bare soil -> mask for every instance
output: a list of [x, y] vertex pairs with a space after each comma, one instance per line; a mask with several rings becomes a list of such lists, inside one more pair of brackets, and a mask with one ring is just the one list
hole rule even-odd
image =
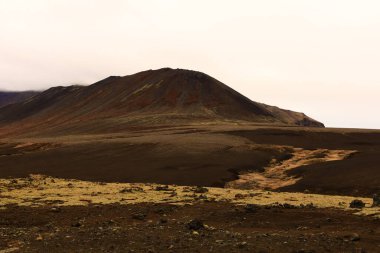
[[379, 167], [380, 161], [380, 131], [376, 130], [346, 129], [328, 129], [286, 128], [262, 128], [260, 129], [247, 129], [235, 130], [231, 129], [230, 134], [244, 137], [257, 144], [288, 145], [295, 147], [311, 150], [319, 149], [340, 150], [356, 150], [357, 152], [345, 159], [338, 161], [333, 161], [302, 166], [288, 171], [289, 176], [300, 178], [295, 184], [278, 189], [281, 191], [288, 191], [301, 192], [305, 191], [326, 194], [334, 194], [361, 196], [371, 196], [375, 193], [380, 192], [380, 171]]
[[[4, 138], [0, 139], [0, 169], [0, 177], [24, 177], [36, 173], [65, 178], [95, 181], [175, 184], [182, 185], [215, 186], [223, 187], [227, 183], [235, 180], [248, 172], [261, 178], [279, 178], [283, 183], [276, 182], [276, 187], [269, 181], [269, 186], [262, 186], [280, 191], [307, 192], [338, 195], [371, 196], [380, 191], [380, 171], [377, 166], [380, 162], [380, 132], [372, 130], [338, 129], [324, 129], [289, 127], [272, 127], [252, 125], [226, 124], [219, 124], [153, 128], [147, 127], [132, 128], [128, 131], [110, 134], [64, 135], [48, 137]], [[321, 151], [320, 157], [315, 157], [311, 163], [298, 162], [290, 165], [292, 158], [300, 149], [312, 154]], [[333, 152], [337, 151], [351, 153], [343, 159], [322, 159], [326, 152]], [[276, 169], [276, 175], [264, 175], [267, 168], [274, 164], [281, 166]]]
[[[264, 126], [238, 125], [199, 125], [193, 126], [150, 128], [137, 128], [127, 132], [93, 135], [67, 135], [48, 137], [2, 138], [0, 146], [0, 177], [5, 178], [0, 180], [0, 253], [13, 252], [380, 252], [379, 208], [371, 208], [371, 195], [379, 191], [380, 135], [379, 131], [359, 130], [287, 128], [268, 129]], [[216, 188], [194, 190], [193, 186], [222, 186], [248, 172], [264, 176], [271, 180], [276, 178], [286, 182], [290, 178], [295, 180], [286, 186], [274, 190], [278, 192]], [[365, 204], [364, 209], [351, 209], [348, 204], [357, 197], [351, 196], [367, 196], [361, 199]], [[68, 179], [90, 180], [90, 182], [45, 177], [27, 178], [29, 174], [37, 173]], [[296, 156], [298, 150], [303, 150], [304, 156]], [[310, 194], [312, 193], [333, 194], [337, 196]], [[109, 183], [104, 182], [126, 182], [129, 184]], [[172, 184], [167, 186], [152, 183]], [[297, 157], [299, 163], [293, 163]]]
[[[106, 205], [68, 206], [56, 208], [49, 206], [35, 208], [12, 206], [0, 211], [0, 252], [378, 252], [380, 248], [380, 221], [368, 217], [356, 216], [346, 212], [329, 209], [279, 207], [257, 207], [250, 209], [225, 203], [197, 203], [193, 205], [177, 206], [166, 204]], [[203, 223], [193, 222], [190, 228], [189, 223], [193, 220], [198, 220]]]

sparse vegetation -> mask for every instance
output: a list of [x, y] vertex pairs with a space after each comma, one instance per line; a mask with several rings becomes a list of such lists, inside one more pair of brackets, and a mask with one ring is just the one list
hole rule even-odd
[[[372, 203], [372, 198], [365, 198], [357, 199], [353, 197], [345, 196], [335, 196], [311, 194], [299, 193], [271, 192], [259, 190], [246, 190], [215, 188], [197, 187], [193, 190], [198, 194], [188, 194], [189, 187], [185, 186], [146, 184], [114, 183], [107, 183], [99, 184], [95, 182], [91, 182], [75, 180], [68, 180], [38, 175], [32, 175], [28, 178], [8, 179], [0, 179], [0, 190], [1, 194], [0, 203], [1, 208], [9, 205], [32, 206], [43, 206], [49, 203], [55, 203], [59, 206], [66, 206], [96, 204], [119, 204], [123, 205], [141, 203], [147, 202], [152, 203], [171, 203], [177, 205], [189, 204], [201, 201], [229, 202], [238, 205], [245, 205], [254, 207], [259, 206], [281, 206], [285, 208], [296, 207], [307, 207], [311, 205], [320, 208], [336, 208], [344, 210], [349, 210], [348, 206], [341, 205], [342, 202], [347, 203], [351, 203], [349, 207], [362, 208], [357, 214], [380, 215], [380, 207], [370, 207]], [[20, 187], [13, 187], [16, 180]]]

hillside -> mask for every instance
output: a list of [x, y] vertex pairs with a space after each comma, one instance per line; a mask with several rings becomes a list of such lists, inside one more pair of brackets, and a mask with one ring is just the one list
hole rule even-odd
[[24, 101], [38, 94], [39, 92], [34, 91], [16, 92], [12, 92], [0, 91], [0, 107], [11, 104], [19, 102]]
[[78, 132], [116, 131], [127, 126], [146, 125], [165, 125], [223, 121], [250, 122], [266, 124], [323, 127], [323, 124], [312, 119], [301, 113], [284, 110], [252, 101], [221, 82], [203, 73], [189, 70], [163, 68], [158, 70], [150, 70], [123, 77], [112, 76], [88, 86], [53, 87], [26, 101], [6, 106], [0, 110], [0, 124], [13, 124], [11, 128], [16, 129], [22, 124], [23, 129], [33, 129], [37, 126], [39, 131], [45, 129]]

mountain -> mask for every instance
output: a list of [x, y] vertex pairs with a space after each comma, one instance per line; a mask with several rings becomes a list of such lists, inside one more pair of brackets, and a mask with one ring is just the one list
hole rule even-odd
[[34, 91], [16, 92], [7, 92], [3, 91], [2, 93], [0, 90], [0, 107], [2, 107], [6, 105], [15, 103], [23, 101], [34, 96], [38, 94], [39, 92]]
[[187, 124], [197, 122], [215, 122], [224, 121], [251, 122], [263, 124], [273, 124], [323, 127], [322, 123], [316, 121], [301, 113], [281, 109], [252, 101], [221, 82], [201, 72], [179, 69], [162, 68], [162, 69], [145, 71], [123, 77], [117, 76], [112, 76], [88, 86], [53, 87], [22, 102], [11, 104], [0, 109], [0, 126], [5, 125], [18, 128], [21, 124], [23, 129], [38, 130], [48, 129], [71, 132], [92, 132], [115, 131], [122, 129], [126, 126], [141, 125], [145, 126], [160, 125]]

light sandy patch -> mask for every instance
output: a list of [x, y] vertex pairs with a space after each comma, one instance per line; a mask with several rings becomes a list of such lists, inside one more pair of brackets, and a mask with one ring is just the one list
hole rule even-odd
[[17, 150], [19, 150], [25, 152], [31, 152], [36, 151], [47, 150], [55, 148], [62, 146], [62, 144], [58, 143], [53, 143], [35, 142], [25, 142], [21, 143], [15, 144], [14, 148]]
[[16, 247], [12, 247], [14, 248], [11, 248], [0, 250], [0, 253], [8, 253], [15, 252], [20, 250], [20, 248]]
[[289, 176], [287, 173], [291, 170], [303, 166], [313, 164], [346, 159], [346, 158], [357, 151], [349, 150], [331, 150], [325, 149], [307, 150], [300, 148], [295, 148], [291, 158], [280, 162], [273, 160], [269, 166], [265, 167], [263, 172], [249, 172], [239, 175], [239, 179], [226, 183], [225, 187], [230, 188], [247, 189], [260, 190], [258, 189], [267, 190], [273, 190], [294, 184], [302, 178], [300, 177]]
[[32, 142], [27, 142], [25, 143], [21, 143], [15, 146], [16, 149], [21, 148], [28, 147], [36, 144]]

